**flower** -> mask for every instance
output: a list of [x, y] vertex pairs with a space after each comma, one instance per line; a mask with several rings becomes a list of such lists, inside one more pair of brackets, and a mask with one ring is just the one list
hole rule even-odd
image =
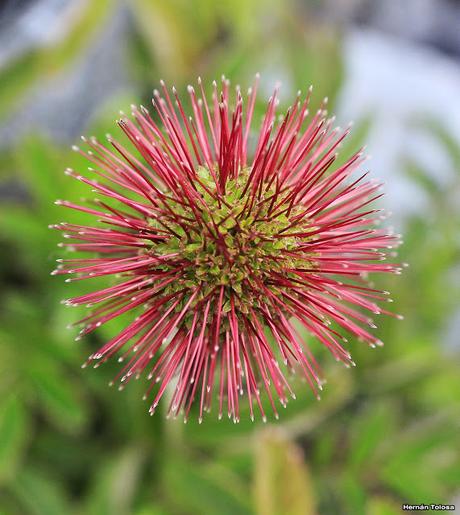
[[316, 395], [323, 386], [319, 367], [298, 327], [303, 327], [347, 366], [354, 364], [346, 347], [345, 331], [373, 347], [382, 343], [364, 327], [376, 327], [368, 314], [390, 313], [377, 305], [389, 294], [370, 287], [365, 280], [370, 272], [400, 273], [401, 266], [385, 262], [389, 250], [397, 245], [399, 237], [376, 225], [383, 214], [369, 205], [380, 196], [380, 183], [366, 180], [367, 173], [351, 177], [365, 160], [362, 149], [337, 166], [337, 151], [350, 129], [333, 128], [334, 118], [328, 118], [325, 100], [313, 117], [308, 115], [311, 87], [304, 98], [300, 94], [282, 118], [276, 118], [277, 90], [269, 100], [257, 138], [250, 138], [258, 83], [258, 75], [245, 100], [237, 86], [233, 109], [228, 82], [224, 77], [220, 93], [215, 82], [210, 102], [199, 79], [198, 90], [188, 87], [193, 116], [188, 117], [174, 87], [171, 95], [162, 81], [163, 96], [154, 91], [155, 118], [146, 108], [132, 106], [132, 119], [123, 115], [117, 123], [130, 141], [124, 146], [108, 134], [108, 146], [93, 138], [83, 140], [90, 150], [73, 147], [93, 164], [89, 175], [101, 177], [101, 182], [68, 169], [66, 173], [91, 187], [100, 197], [82, 206], [65, 200], [56, 203], [97, 217], [99, 223], [87, 226], [64, 223], [55, 225], [71, 242], [59, 245], [95, 256], [61, 260], [54, 274], [75, 274], [72, 280], [111, 275], [114, 281], [105, 288], [64, 301], [68, 305], [98, 306], [83, 320], [79, 338], [124, 313], [132, 314], [132, 322], [91, 356], [83, 366], [94, 363], [95, 368], [117, 354], [124, 366], [116, 378], [123, 385], [145, 372], [151, 383], [145, 395], [152, 415], [167, 388], [169, 400], [168, 417], [183, 413], [186, 421], [193, 404], [200, 420], [217, 398], [219, 419], [225, 410], [236, 423], [240, 418], [240, 396], [246, 395], [252, 420], [257, 409], [265, 421], [267, 402], [278, 418], [277, 404], [285, 405], [294, 396], [285, 373], [301, 372]]

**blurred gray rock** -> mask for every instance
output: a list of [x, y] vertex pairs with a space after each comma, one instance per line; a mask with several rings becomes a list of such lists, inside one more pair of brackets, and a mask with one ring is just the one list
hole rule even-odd
[[[126, 49], [126, 35], [129, 19], [124, 5], [118, 5], [110, 15], [105, 24], [99, 29], [86, 49], [57, 76], [39, 83], [25, 97], [18, 108], [0, 121], [0, 138], [1, 146], [5, 146], [27, 133], [38, 130], [61, 142], [70, 142], [80, 135], [96, 110], [113, 95], [123, 92], [130, 88], [129, 73], [124, 65]], [[11, 20], [11, 28], [1, 33], [0, 42], [0, 63], [28, 50], [32, 47], [50, 43], [50, 39], [61, 37], [71, 19], [72, 11], [81, 1], [57, 0], [40, 0], [29, 5], [19, 12], [15, 21]], [[2, 38], [8, 42], [9, 34], [16, 34], [11, 37], [10, 43], [3, 48], [1, 44]]]
[[325, 19], [334, 21], [345, 25], [354, 24], [369, 26], [408, 39], [430, 44], [450, 54], [460, 56], [460, 1], [455, 0], [326, 0], [322, 4], [321, 11]]
[[458, 94], [460, 87], [460, 67], [457, 62], [427, 46], [421, 45], [371, 29], [354, 29], [347, 32], [344, 39], [344, 53], [346, 76], [338, 102], [338, 118], [345, 124], [351, 119], [358, 121], [368, 115], [372, 115], [372, 128], [367, 138], [368, 150], [373, 157], [369, 165], [376, 177], [388, 180], [385, 189], [387, 194], [386, 205], [399, 216], [426, 209], [424, 193], [416, 187], [412, 181], [404, 175], [402, 159], [408, 158], [417, 163], [437, 181], [447, 184], [456, 172], [445, 149], [428, 131], [424, 125], [429, 120], [436, 121], [460, 143], [460, 104]]

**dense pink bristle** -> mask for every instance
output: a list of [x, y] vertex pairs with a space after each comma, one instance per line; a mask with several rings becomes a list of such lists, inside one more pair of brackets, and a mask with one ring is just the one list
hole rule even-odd
[[[175, 88], [171, 96], [163, 81], [153, 100], [159, 124], [145, 107], [132, 106], [133, 120], [123, 115], [117, 123], [130, 142], [129, 149], [108, 135], [108, 146], [93, 138], [83, 140], [90, 150], [75, 149], [93, 164], [92, 179], [68, 169], [66, 173], [91, 187], [100, 197], [84, 206], [61, 200], [56, 203], [97, 217], [99, 225], [89, 226], [63, 223], [52, 226], [72, 242], [61, 245], [78, 252], [90, 252], [96, 256], [60, 260], [54, 275], [73, 275], [75, 280], [111, 275], [119, 277], [114, 285], [65, 301], [69, 305], [100, 305], [76, 325], [83, 325], [79, 338], [124, 313], [133, 313], [133, 321], [87, 360], [97, 365], [118, 354], [124, 365], [116, 378], [122, 386], [145, 371], [152, 382], [145, 396], [151, 399], [150, 414], [154, 412], [167, 388], [171, 388], [168, 417], [183, 413], [186, 421], [195, 402], [200, 423], [216, 397], [218, 414], [239, 421], [241, 396], [245, 392], [252, 420], [257, 408], [265, 421], [267, 404], [278, 418], [277, 401], [284, 407], [290, 397], [295, 398], [286, 373], [300, 372], [318, 397], [323, 383], [319, 367], [298, 329], [291, 323], [294, 318], [344, 365], [353, 365], [342, 330], [374, 346], [382, 343], [369, 331], [376, 326], [368, 314], [392, 314], [378, 306], [389, 293], [368, 287], [365, 279], [369, 273], [400, 273], [401, 265], [387, 262], [388, 250], [398, 245], [400, 237], [377, 225], [383, 214], [370, 205], [381, 197], [380, 184], [366, 180], [367, 174], [354, 175], [365, 160], [362, 149], [335, 167], [339, 147], [351, 129], [332, 129], [334, 119], [326, 117], [326, 100], [308, 122], [311, 87], [303, 99], [299, 96], [277, 124], [277, 89], [268, 102], [251, 159], [248, 149], [258, 86], [258, 75], [245, 100], [238, 87], [232, 103], [228, 80], [223, 78], [220, 93], [215, 82], [210, 98], [199, 78], [197, 90], [188, 87], [192, 116], [188, 114]], [[201, 257], [191, 258], [185, 246], [157, 252], [174, 239], [202, 242], [201, 252], [212, 241], [218, 254], [230, 268], [248, 251], [239, 239], [231, 248], [225, 224], [232, 222], [235, 239], [250, 216], [253, 222], [276, 226], [277, 220], [287, 220], [279, 230], [268, 235], [247, 233], [282, 250], [264, 257], [264, 274], [244, 265], [236, 290], [231, 280], [211, 287], [205, 282], [190, 285], [190, 270], [198, 269]], [[227, 198], [244, 173], [247, 181], [238, 192], [242, 208], [235, 214]], [[198, 174], [203, 167], [209, 172], [209, 181]], [[229, 212], [216, 221], [215, 210]]]

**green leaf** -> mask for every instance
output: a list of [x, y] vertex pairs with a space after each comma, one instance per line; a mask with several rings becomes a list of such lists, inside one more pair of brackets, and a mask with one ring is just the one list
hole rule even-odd
[[346, 513], [363, 513], [366, 500], [366, 492], [363, 483], [363, 481], [347, 469], [343, 467], [339, 486], [343, 503], [346, 508]]
[[288, 440], [281, 431], [269, 428], [260, 432], [256, 449], [254, 487], [256, 514], [261, 515], [313, 515], [316, 511], [315, 507], [316, 501], [309, 471], [300, 448]]
[[351, 445], [349, 457], [349, 464], [355, 469], [359, 469], [363, 463], [375, 460], [375, 455], [376, 449], [380, 443], [385, 441], [385, 437], [392, 433], [394, 424], [393, 420], [395, 406], [379, 403], [370, 405], [364, 412], [354, 418], [350, 430], [351, 440]]
[[24, 468], [17, 475], [12, 490], [25, 509], [24, 513], [32, 515], [56, 515], [71, 514], [72, 512], [61, 486], [59, 482], [48, 477], [44, 474], [43, 470], [38, 470], [31, 468]]
[[247, 501], [247, 492], [243, 491], [243, 485], [239, 485], [238, 478], [217, 465], [213, 467], [206, 467], [195, 461], [190, 463], [186, 458], [168, 455], [162, 477], [164, 485], [171, 507], [170, 513], [198, 513], [202, 515], [249, 515], [250, 511]]
[[373, 497], [367, 502], [366, 507], [366, 515], [401, 515], [401, 507], [402, 503], [398, 503], [384, 497]]
[[72, 381], [61, 373], [55, 365], [48, 361], [45, 361], [30, 368], [29, 373], [32, 381], [35, 386], [37, 399], [52, 422], [63, 429], [72, 433], [78, 433], [85, 426], [87, 419], [87, 413], [83, 402], [76, 387]]
[[21, 460], [24, 448], [27, 441], [29, 423], [27, 416], [26, 411], [21, 402], [16, 396], [11, 395], [3, 399], [0, 408], [0, 482], [8, 480], [14, 477], [17, 471], [18, 464]]
[[162, 507], [155, 505], [148, 505], [141, 507], [139, 510], [135, 511], [135, 515], [168, 515], [168, 512], [163, 509]]
[[30, 192], [44, 203], [48, 202], [51, 206], [62, 194], [63, 184], [65, 184], [66, 178], [63, 172], [63, 167], [57, 148], [41, 137], [29, 136], [21, 141], [20, 149], [17, 153], [17, 165], [22, 176], [24, 178]]
[[441, 478], [443, 472], [453, 463], [458, 463], [455, 450], [458, 439], [458, 428], [453, 424], [440, 420], [436, 421], [430, 420], [429, 423], [419, 421], [410, 431], [406, 431], [399, 440], [392, 443], [392, 454], [381, 471], [381, 476], [387, 485], [393, 488], [410, 502], [441, 502], [445, 494], [443, 490], [444, 484]]
[[[139, 447], [123, 448], [123, 450], [99, 465], [97, 471], [97, 475], [92, 481], [92, 485], [86, 508], [84, 513], [90, 515], [127, 515], [132, 513], [132, 506], [140, 481], [142, 477], [141, 473], [145, 458], [145, 451]], [[152, 513], [160, 513], [153, 511]]]

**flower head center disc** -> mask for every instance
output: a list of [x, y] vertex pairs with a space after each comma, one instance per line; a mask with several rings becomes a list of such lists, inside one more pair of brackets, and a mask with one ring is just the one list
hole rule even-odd
[[[197, 201], [194, 207], [195, 220], [190, 220], [190, 208], [170, 201], [167, 206], [173, 221], [165, 221], [172, 236], [166, 236], [163, 242], [152, 245], [151, 254], [159, 256], [176, 255], [181, 262], [176, 264], [182, 267], [183, 273], [181, 279], [169, 285], [164, 293], [173, 294], [185, 289], [198, 289], [199, 293], [194, 300], [194, 305], [224, 286], [224, 297], [221, 309], [224, 313], [231, 310], [230, 299], [232, 298], [237, 312], [248, 313], [251, 308], [257, 308], [257, 300], [254, 295], [254, 291], [260, 290], [261, 284], [271, 289], [269, 279], [272, 274], [295, 266], [304, 267], [308, 265], [309, 252], [304, 259], [289, 254], [296, 246], [299, 238], [287, 234], [302, 209], [287, 202], [280, 201], [275, 194], [276, 185], [264, 182], [259, 185], [259, 191], [252, 192], [248, 181], [250, 173], [248, 168], [241, 169], [235, 178], [226, 181], [225, 192], [221, 192], [208, 168], [200, 167], [197, 173]], [[152, 219], [153, 226], [161, 230], [161, 222]], [[302, 219], [299, 227], [307, 231], [307, 223]], [[160, 265], [156, 270], [169, 270], [169, 265]], [[192, 227], [182, 224], [187, 220], [194, 223]], [[311, 239], [305, 236], [302, 241]]]

